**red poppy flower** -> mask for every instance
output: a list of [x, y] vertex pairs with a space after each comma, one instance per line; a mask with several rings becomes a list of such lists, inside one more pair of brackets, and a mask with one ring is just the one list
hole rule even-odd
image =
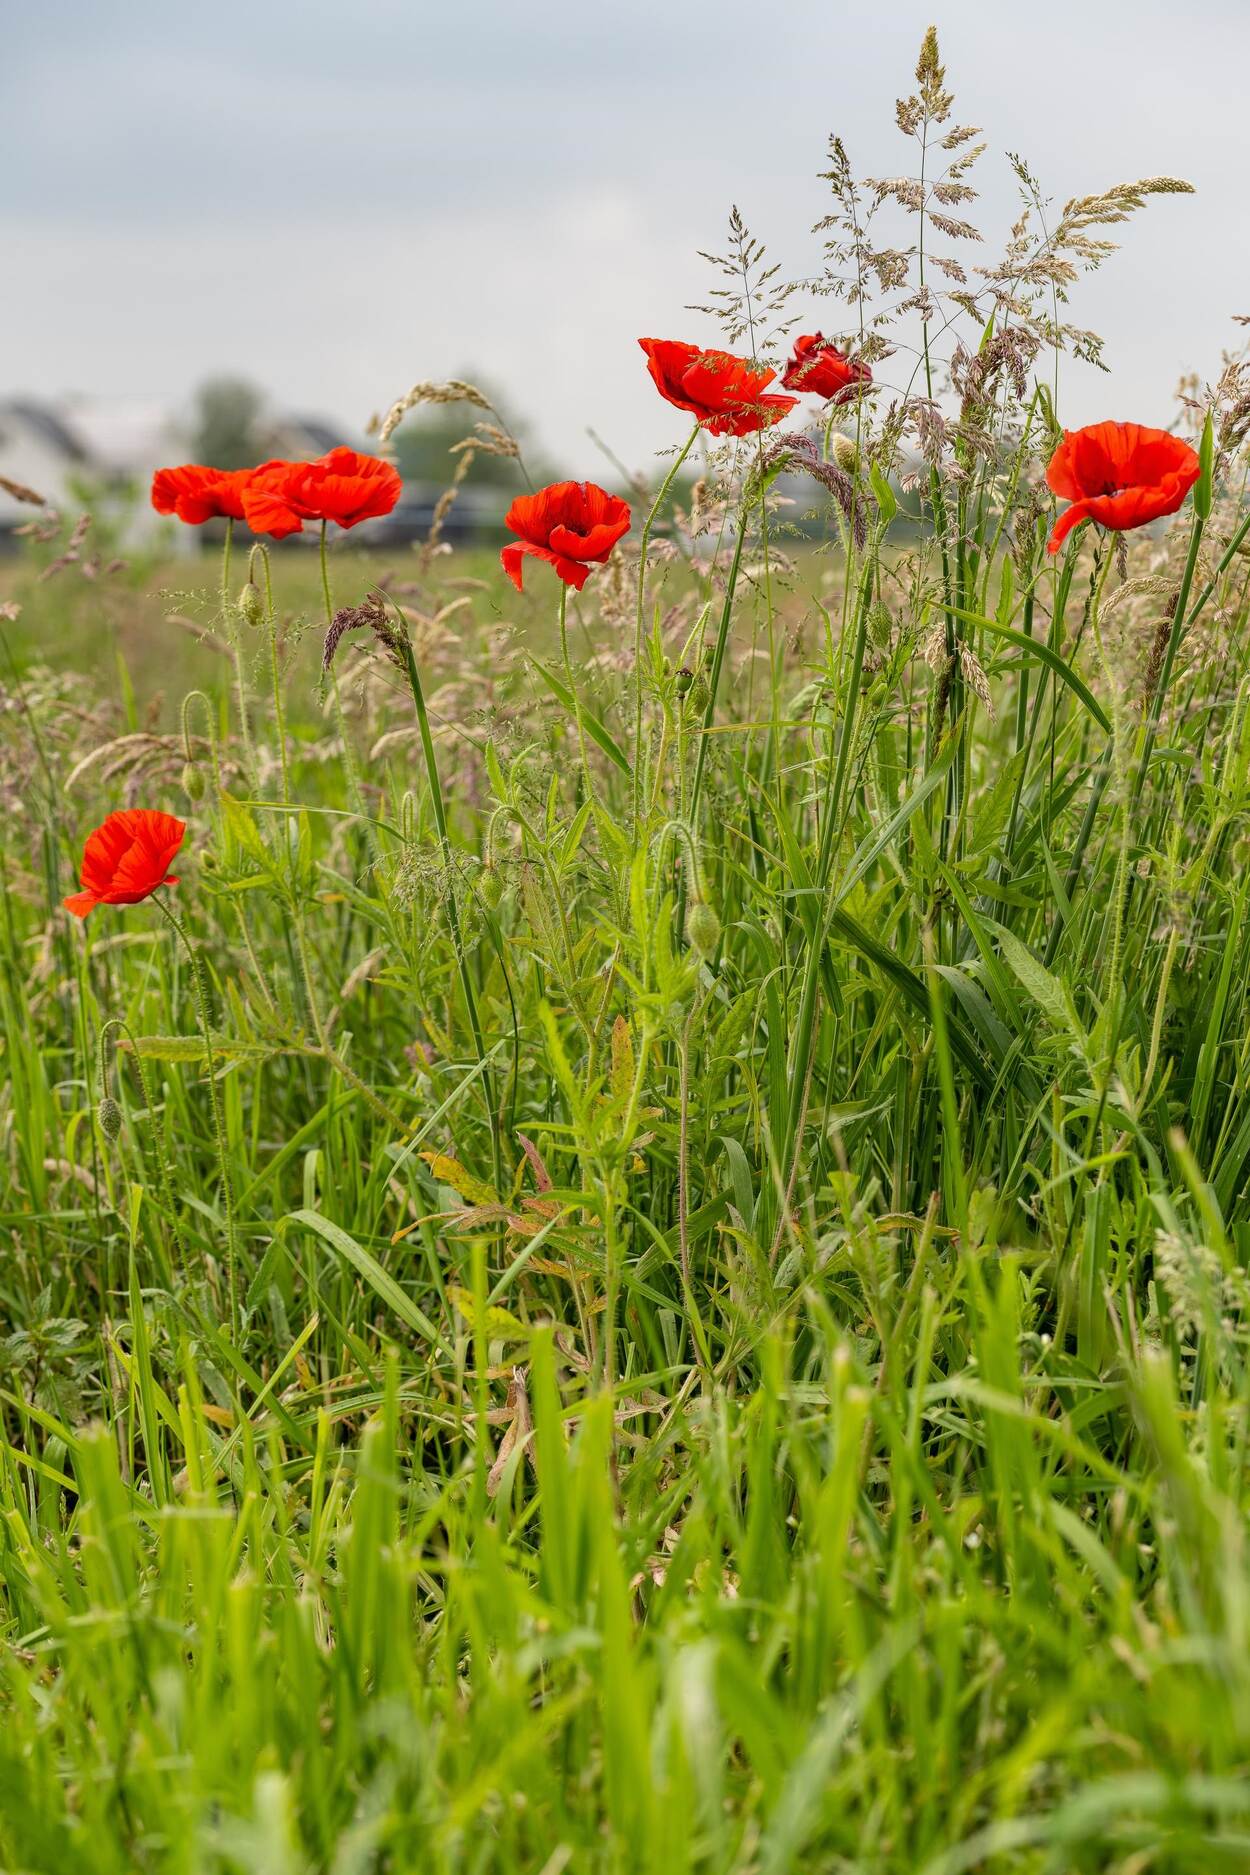
[[270, 461], [252, 472], [243, 495], [244, 514], [251, 531], [280, 538], [302, 530], [304, 521], [333, 521], [345, 529], [391, 512], [399, 498], [403, 482], [393, 466], [377, 457], [361, 454], [346, 447], [337, 447], [315, 462]]
[[693, 414], [710, 434], [743, 436], [777, 423], [797, 402], [796, 398], [763, 393], [776, 376], [774, 369], [757, 367], [729, 353], [704, 349], [679, 341], [643, 338], [638, 341], [648, 358], [648, 370], [658, 390], [670, 403]]
[[176, 514], [185, 524], [199, 525], [216, 518], [240, 520], [244, 518], [243, 491], [252, 471], [226, 471], [197, 464], [186, 464], [181, 466], [160, 468], [154, 473], [151, 490], [151, 504], [160, 515]]
[[617, 542], [628, 532], [632, 520], [628, 504], [591, 482], [564, 481], [515, 499], [507, 513], [506, 526], [522, 538], [501, 549], [502, 567], [517, 588], [522, 591], [522, 563], [525, 555], [533, 555], [551, 564], [561, 580], [581, 591], [594, 564], [606, 562]]
[[783, 374], [782, 382], [787, 389], [810, 393], [825, 399], [836, 399], [857, 385], [871, 382], [872, 373], [867, 365], [851, 359], [831, 341], [817, 333], [796, 338], [792, 357]]
[[152, 895], [161, 886], [179, 883], [168, 870], [187, 832], [184, 822], [164, 812], [145, 809], [129, 809], [112, 813], [86, 840], [80, 876], [82, 891], [66, 898], [63, 903], [76, 916], [84, 919], [96, 904], [135, 904]]
[[1089, 519], [1112, 531], [1130, 530], [1178, 510], [1201, 473], [1198, 455], [1185, 441], [1165, 431], [1136, 424], [1108, 421], [1067, 433], [1048, 464], [1046, 479], [1052, 491], [1073, 504], [1060, 514], [1049, 542], [1049, 552], [1056, 553], [1071, 530]]

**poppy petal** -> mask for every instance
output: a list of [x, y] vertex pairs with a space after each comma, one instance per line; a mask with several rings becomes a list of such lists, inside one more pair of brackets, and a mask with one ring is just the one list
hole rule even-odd
[[542, 547], [530, 541], [516, 543], [510, 543], [501, 550], [501, 564], [504, 571], [519, 592], [523, 590], [522, 561], [528, 553], [544, 558], [549, 557]]
[[1048, 550], [1051, 554], [1058, 552], [1064, 541], [1073, 529], [1082, 523], [1093, 518], [1091, 501], [1077, 501], [1059, 515], [1048, 543]]
[[186, 826], [179, 818], [156, 810], [130, 809], [114, 812], [86, 838], [80, 878], [82, 890], [63, 901], [74, 915], [83, 918], [96, 903], [138, 903], [164, 885], [178, 882], [168, 869], [185, 836]]

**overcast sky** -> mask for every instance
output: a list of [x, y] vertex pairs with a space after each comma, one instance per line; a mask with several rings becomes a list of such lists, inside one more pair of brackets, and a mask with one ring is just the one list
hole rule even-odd
[[[0, 393], [152, 395], [181, 400], [208, 373], [245, 373], [280, 403], [356, 427], [415, 379], [480, 371], [529, 417], [564, 473], [610, 479], [588, 425], [633, 466], [685, 434], [685, 420], [652, 393], [635, 340], [642, 333], [715, 342], [715, 327], [683, 309], [712, 284], [696, 249], [721, 246], [728, 206], [736, 201], [788, 276], [814, 272], [819, 248], [807, 231], [827, 206], [819, 176], [829, 132], [841, 133], [860, 174], [900, 173], [910, 149], [893, 124], [893, 100], [907, 92], [923, 28], [935, 18], [959, 121], [984, 126], [991, 147], [978, 170], [988, 257], [1011, 221], [1016, 199], [1004, 149], [1023, 153], [1056, 202], [1141, 175], [1172, 173], [1193, 181], [1198, 196], [1155, 200], [1125, 232], [1123, 251], [1077, 291], [1071, 316], [1105, 334], [1111, 377], [1069, 369], [1061, 409], [1069, 424], [1111, 415], [1166, 423], [1181, 370], [1213, 374], [1250, 300], [1245, 194], [1250, 11], [1244, 0], [1052, 0], [1044, 9], [1004, 0], [896, 0], [876, 10], [835, 0], [634, 0], [598, 6], [538, 0], [219, 0], [205, 8], [154, 0], [41, 0], [5, 8], [0, 76], [0, 238], [5, 259]], [[800, 324], [837, 326], [837, 309], [823, 301]]]

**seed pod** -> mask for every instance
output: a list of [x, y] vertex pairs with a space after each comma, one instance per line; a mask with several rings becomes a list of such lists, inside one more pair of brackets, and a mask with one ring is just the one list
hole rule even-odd
[[675, 683], [676, 695], [684, 698], [690, 691], [694, 678], [694, 672], [687, 666], [683, 666], [677, 671]]
[[255, 627], [263, 623], [265, 616], [264, 602], [259, 588], [254, 581], [249, 579], [241, 590], [238, 601], [239, 610], [246, 623]]
[[837, 467], [849, 475], [853, 475], [858, 464], [858, 452], [853, 439], [842, 433], [835, 433], [831, 440], [832, 453]]
[[122, 1119], [121, 1109], [112, 1096], [106, 1094], [100, 1099], [97, 1109], [97, 1115], [101, 1131], [105, 1138], [110, 1144], [116, 1141], [121, 1131]]
[[687, 917], [687, 939], [692, 949], [705, 960], [714, 956], [721, 936], [721, 922], [713, 906], [704, 899], [696, 898], [690, 906]]
[[193, 763], [188, 761], [183, 767], [181, 777], [181, 785], [184, 793], [191, 802], [198, 802], [203, 798], [205, 791], [205, 782], [201, 770]]
[[503, 886], [497, 869], [492, 865], [487, 864], [478, 876], [477, 885], [479, 893], [483, 901], [490, 910], [495, 910], [500, 904], [503, 894]]

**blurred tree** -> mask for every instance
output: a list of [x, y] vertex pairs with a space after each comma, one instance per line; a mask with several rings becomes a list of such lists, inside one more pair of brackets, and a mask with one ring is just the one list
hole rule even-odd
[[224, 377], [206, 381], [196, 392], [196, 412], [193, 430], [193, 447], [196, 460], [223, 469], [239, 469], [252, 466], [266, 454], [261, 418], [264, 400], [261, 392], [246, 380]]

